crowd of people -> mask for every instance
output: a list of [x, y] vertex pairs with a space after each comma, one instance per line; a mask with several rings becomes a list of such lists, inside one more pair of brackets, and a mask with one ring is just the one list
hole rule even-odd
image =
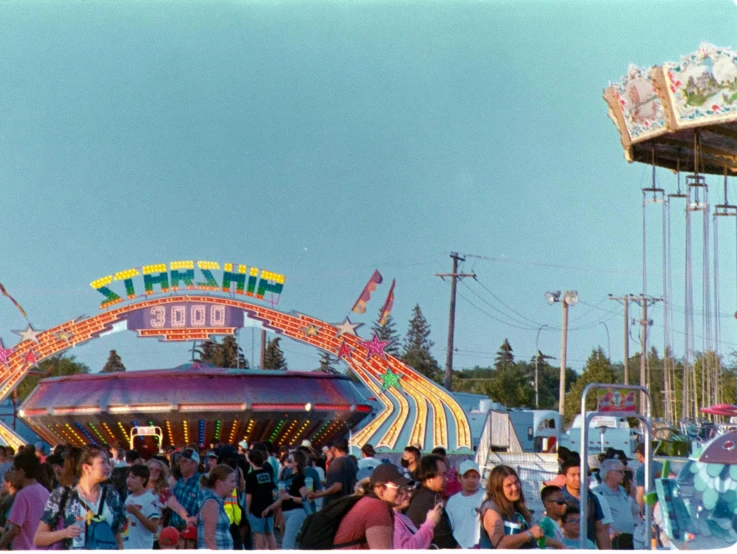
[[[419, 444], [405, 447], [399, 465], [380, 457], [371, 445], [363, 445], [360, 458], [350, 455], [346, 439], [337, 439], [317, 452], [307, 440], [297, 447], [276, 449], [268, 442], [235, 445], [214, 443], [205, 448], [192, 444], [166, 448], [147, 460], [121, 442], [110, 447], [59, 445], [46, 457], [41, 449], [29, 444], [16, 453], [8, 447], [0, 447], [0, 473], [4, 478], [0, 500], [0, 549], [203, 549], [226, 550], [325, 549], [530, 548], [579, 549], [581, 517], [587, 517], [587, 549], [636, 549], [638, 532], [642, 528], [643, 488], [634, 476], [628, 485], [625, 459], [616, 452], [603, 455], [592, 478], [582, 479], [578, 454], [560, 452], [560, 473], [539, 492], [544, 511], [536, 514], [528, 507], [518, 473], [511, 467], [499, 464], [491, 469], [483, 488], [480, 468], [472, 459], [463, 459], [455, 466], [441, 447], [423, 455]], [[581, 513], [580, 493], [584, 485], [590, 485], [587, 508]]]

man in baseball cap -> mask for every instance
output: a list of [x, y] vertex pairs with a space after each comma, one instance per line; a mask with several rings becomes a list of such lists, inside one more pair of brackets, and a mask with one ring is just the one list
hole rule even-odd
[[[177, 462], [182, 476], [175, 485], [172, 491], [177, 500], [185, 509], [189, 518], [198, 514], [201, 502], [200, 479], [202, 475], [199, 471], [200, 458], [198, 453], [194, 449], [186, 448], [179, 456]], [[177, 513], [172, 513], [170, 522], [172, 526], [180, 530], [186, 528], [186, 521], [182, 520]]]
[[471, 458], [461, 462], [458, 472], [461, 484], [461, 491], [451, 496], [446, 503], [445, 510], [450, 520], [454, 537], [462, 548], [474, 548], [480, 541], [480, 527], [478, 523], [478, 510], [484, 498], [484, 492], [480, 487], [480, 471], [478, 466]]

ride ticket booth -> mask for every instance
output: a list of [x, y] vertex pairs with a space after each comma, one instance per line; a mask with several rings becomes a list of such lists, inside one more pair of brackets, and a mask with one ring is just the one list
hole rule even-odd
[[130, 449], [138, 451], [145, 460], [159, 453], [162, 444], [163, 434], [161, 427], [155, 426], [132, 426], [130, 433]]
[[[585, 550], [588, 527], [587, 513], [589, 489], [588, 471], [589, 439], [589, 429], [591, 421], [595, 418], [601, 416], [612, 416], [618, 418], [636, 418], [644, 423], [645, 439], [644, 443], [645, 471], [645, 496], [653, 490], [652, 459], [652, 402], [649, 392], [646, 387], [634, 385], [592, 383], [586, 386], [582, 394], [581, 413], [583, 420], [581, 428], [581, 478], [580, 501], [581, 518], [580, 527], [580, 548]], [[645, 549], [650, 549], [652, 542], [652, 507], [646, 502], [645, 507]], [[597, 410], [589, 412], [586, 409], [586, 402], [590, 393], [597, 393]], [[641, 400], [639, 410], [636, 399], [638, 391]]]

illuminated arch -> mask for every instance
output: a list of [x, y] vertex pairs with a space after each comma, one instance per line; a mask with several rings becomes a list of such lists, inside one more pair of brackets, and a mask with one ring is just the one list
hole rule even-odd
[[[158, 337], [164, 340], [208, 340], [212, 335], [231, 334], [243, 323], [236, 320], [230, 328], [217, 310], [207, 312], [213, 306], [221, 306], [259, 322], [267, 329], [339, 356], [373, 393], [384, 407], [375, 418], [352, 436], [352, 444], [359, 446], [368, 443], [395, 449], [401, 432], [407, 424], [410, 432], [410, 443], [419, 443], [425, 447], [427, 430], [432, 429], [431, 446], [441, 446], [453, 450], [472, 448], [470, 428], [465, 414], [456, 401], [444, 390], [391, 355], [370, 355], [364, 340], [352, 334], [341, 334], [335, 326], [318, 319], [299, 313], [286, 314], [273, 309], [230, 298], [204, 295], [175, 295], [140, 301], [93, 316], [72, 320], [38, 333], [37, 340], [24, 340], [13, 348], [5, 365], [0, 362], [0, 399], [6, 398], [37, 362], [97, 337], [113, 329], [113, 325], [125, 324], [143, 337]], [[158, 314], [175, 309], [173, 305], [190, 307], [199, 324], [203, 324], [200, 307], [207, 313], [216, 313], [207, 323], [219, 323], [215, 326], [183, 327], [180, 320], [178, 327], [137, 328], [131, 324], [133, 314]], [[381, 384], [388, 367], [401, 378], [401, 391], [393, 386], [382, 392]]]

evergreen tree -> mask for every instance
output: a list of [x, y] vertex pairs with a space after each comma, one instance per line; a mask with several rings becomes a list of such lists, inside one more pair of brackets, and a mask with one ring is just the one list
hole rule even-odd
[[[399, 356], [400, 352], [400, 336], [395, 327], [395, 323], [391, 315], [388, 315], [385, 325], [379, 325], [378, 319], [373, 323], [372, 332], [382, 341], [388, 341], [389, 343], [384, 350], [386, 353], [394, 356]], [[381, 315], [381, 311], [380, 309], [379, 318]]]
[[245, 357], [241, 348], [238, 344], [234, 335], [229, 335], [224, 337], [221, 344], [216, 341], [210, 340], [202, 342], [196, 352], [198, 356], [197, 362], [209, 364], [215, 367], [249, 369], [249, 362]]
[[323, 351], [320, 356], [320, 363], [319, 367], [316, 371], [321, 372], [335, 374], [341, 373], [336, 369], [335, 365], [338, 361], [338, 358], [337, 358], [326, 351]]
[[513, 350], [507, 338], [505, 338], [504, 341], [496, 355], [495, 362], [495, 368], [498, 369], [506, 368], [514, 364]]
[[52, 377], [64, 376], [90, 373], [90, 368], [84, 364], [76, 361], [74, 356], [70, 355], [58, 355], [39, 362], [39, 369], [26, 376], [17, 387], [18, 398], [21, 402], [25, 400], [41, 379]]
[[[615, 383], [616, 376], [611, 364], [601, 348], [593, 349], [587, 361], [581, 376], [573, 383], [565, 397], [565, 425], [569, 424], [580, 413], [581, 407], [581, 401], [584, 388], [591, 383], [599, 383], [606, 384]], [[589, 394], [587, 401], [587, 409], [592, 411], [596, 409], [596, 394]]]
[[401, 356], [402, 361], [420, 373], [433, 380], [440, 371], [440, 367], [432, 355], [430, 350], [434, 344], [429, 338], [430, 332], [430, 326], [421, 311], [418, 304], [413, 309], [413, 315], [409, 322], [408, 330], [405, 339], [403, 352]]
[[287, 370], [287, 364], [282, 350], [279, 345], [280, 337], [276, 337], [268, 341], [264, 356], [264, 369], [283, 370]]
[[126, 369], [122, 362], [121, 357], [117, 354], [116, 350], [111, 350], [107, 361], [103, 368], [102, 367], [101, 373], [124, 372]]
[[216, 352], [217, 342], [212, 340], [206, 340], [208, 341], [201, 342], [199, 346], [196, 350], [197, 358], [195, 361], [202, 363], [209, 364], [217, 367]]
[[508, 407], [528, 407], [534, 405], [534, 389], [530, 383], [528, 375], [527, 367], [523, 365], [507, 364], [494, 371], [492, 378], [483, 386], [483, 392], [488, 395], [491, 399]]
[[223, 339], [222, 343], [218, 345], [220, 356], [220, 363], [219, 367], [228, 368], [238, 368], [245, 369], [249, 368], [248, 360], [245, 357], [241, 348], [238, 344], [235, 336], [231, 335], [227, 335]]

